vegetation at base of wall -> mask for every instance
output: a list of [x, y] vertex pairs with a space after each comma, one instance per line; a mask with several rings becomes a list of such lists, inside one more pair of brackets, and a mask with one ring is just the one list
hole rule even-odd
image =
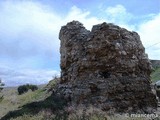
[[27, 84], [25, 85], [23, 85], [19, 86], [17, 90], [18, 90], [19, 95], [23, 94], [24, 93], [29, 91], [27, 90], [31, 90], [34, 91], [38, 89], [38, 86], [37, 85]]
[[60, 81], [60, 78], [56, 77], [53, 77], [53, 79], [49, 81], [49, 83], [45, 86], [45, 90], [49, 92], [53, 92], [54, 90], [54, 89]]
[[[18, 116], [14, 118], [13, 117], [9, 120], [150, 120], [153, 118], [137, 117], [129, 117], [125, 115], [127, 114], [118, 114], [110, 115], [107, 113], [97, 108], [91, 107], [91, 106], [86, 109], [85, 110], [83, 106], [76, 108], [73, 107], [75, 106], [71, 106], [69, 107], [65, 107], [64, 110], [59, 111], [59, 113], [55, 113], [49, 109], [44, 109], [40, 111], [36, 114], [26, 114], [26, 113], [21, 116]], [[154, 118], [154, 120], [160, 120], [159, 118]]]

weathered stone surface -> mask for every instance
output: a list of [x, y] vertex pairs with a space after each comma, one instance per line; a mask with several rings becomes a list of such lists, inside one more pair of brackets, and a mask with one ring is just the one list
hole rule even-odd
[[157, 106], [156, 96], [152, 93], [150, 85], [150, 74], [152, 68], [140, 39], [139, 35], [135, 32], [131, 32], [125, 29], [115, 25], [105, 23], [94, 25], [91, 31], [86, 30], [80, 22], [76, 21], [73, 21], [62, 27], [60, 31], [59, 38], [61, 41], [61, 46], [60, 50], [61, 56], [61, 81], [58, 90], [70, 103], [87, 105], [91, 104], [104, 110], [114, 109], [118, 112], [135, 112], [140, 110], [145, 113], [148, 107], [155, 109]]

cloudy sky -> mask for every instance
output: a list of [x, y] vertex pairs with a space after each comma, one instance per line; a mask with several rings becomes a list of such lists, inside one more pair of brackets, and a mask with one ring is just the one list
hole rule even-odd
[[60, 71], [60, 66], [59, 68], [60, 60], [59, 47], [60, 42], [58, 36], [60, 28], [68, 22], [74, 20], [78, 20], [84, 24], [87, 29], [91, 29], [92, 25], [104, 22], [117, 24], [128, 29], [129, 30], [138, 32], [141, 37], [142, 42], [146, 49], [146, 53], [148, 54], [150, 59], [160, 59], [160, 0], [93, 0], [0, 0], [0, 48], [1, 46], [0, 55], [0, 77], [7, 86], [14, 86], [27, 83], [37, 84], [41, 84], [46, 83], [55, 75], [59, 75]]

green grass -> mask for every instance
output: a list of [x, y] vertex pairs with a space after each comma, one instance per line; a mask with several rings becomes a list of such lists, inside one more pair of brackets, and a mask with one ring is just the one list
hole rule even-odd
[[34, 101], [38, 101], [43, 100], [49, 96], [50, 95], [45, 93], [47, 92], [42, 90], [44, 89], [40, 89], [35, 91], [34, 92], [30, 91], [21, 95], [18, 95], [17, 88], [5, 88], [2, 92], [2, 93], [4, 97], [2, 101], [1, 99], [0, 106], [0, 118], [6, 114], [10, 111], [16, 110], [20, 108], [22, 106], [28, 103], [30, 103]]
[[152, 82], [156, 82], [156, 81], [160, 80], [160, 67], [159, 67], [155, 68], [155, 69], [151, 74], [151, 76]]
[[0, 120], [26, 120], [44, 120], [52, 118], [59, 120], [59, 119], [63, 119], [65, 120], [66, 116], [65, 112], [60, 112], [66, 105], [66, 103], [64, 99], [62, 99], [58, 96], [49, 91], [47, 91], [51, 88], [52, 88], [52, 90], [55, 85], [55, 81], [51, 81], [50, 84], [47, 85], [47, 89], [46, 86], [44, 86], [39, 89], [35, 91], [31, 91], [31, 90], [21, 95], [18, 95], [17, 88], [7, 88], [3, 90], [4, 99], [0, 102]]
[[[57, 96], [53, 94], [51, 95], [45, 99], [40, 101], [36, 101], [29, 103], [26, 104], [20, 107], [19, 109], [8, 112], [5, 116], [0, 119], [3, 120], [7, 120], [11, 118], [13, 119], [14, 117], [14, 119], [18, 117], [21, 117], [25, 115], [26, 116], [32, 116], [30, 117], [34, 116], [43, 111], [47, 111], [47, 110], [51, 112], [51, 113], [55, 113], [56, 117], [58, 118], [62, 118], [62, 119], [66, 118], [64, 113], [58, 112], [61, 111], [63, 109], [66, 104], [66, 102], [58, 96]], [[46, 117], [44, 116], [43, 116], [44, 118]], [[41, 113], [40, 115], [42, 115]]]

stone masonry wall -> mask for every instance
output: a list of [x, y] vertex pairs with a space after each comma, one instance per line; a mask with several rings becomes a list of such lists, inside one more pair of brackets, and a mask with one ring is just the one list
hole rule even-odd
[[150, 75], [152, 67], [148, 58], [146, 54], [145, 55], [145, 50], [140, 40], [139, 35], [135, 32], [131, 32], [127, 30], [116, 25], [105, 23], [94, 25], [91, 31], [86, 30], [80, 22], [76, 21], [73, 21], [62, 27], [60, 31], [59, 38], [61, 41], [60, 54], [61, 52], [61, 81], [58, 89], [61, 94], [71, 103], [78, 105], [78, 104], [91, 105], [95, 106], [107, 111], [113, 109], [118, 112], [134, 112], [138, 111], [145, 112], [151, 112], [152, 109], [157, 107], [157, 103], [155, 95], [152, 93], [150, 85]]

